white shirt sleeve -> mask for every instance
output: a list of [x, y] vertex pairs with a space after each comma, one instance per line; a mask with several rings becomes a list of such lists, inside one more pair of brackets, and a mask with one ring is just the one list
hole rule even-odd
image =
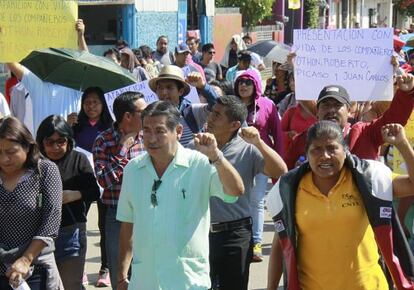
[[262, 58], [256, 53], [252, 52], [251, 55], [251, 66], [252, 64], [255, 68], [259, 68], [257, 67], [261, 64], [264, 64]]
[[32, 96], [35, 95], [32, 91], [36, 92], [41, 89], [42, 89], [43, 85], [43, 81], [28, 69], [27, 68], [23, 66], [23, 74], [21, 82], [23, 85]]
[[280, 179], [272, 188], [269, 192], [266, 199], [265, 203], [268, 211], [270, 215], [272, 218], [282, 211], [283, 205], [280, 195], [280, 191], [279, 189]]
[[8, 116], [12, 113], [10, 113], [10, 109], [8, 104], [3, 94], [1, 92], [0, 95], [0, 112], [3, 118], [4, 117]]

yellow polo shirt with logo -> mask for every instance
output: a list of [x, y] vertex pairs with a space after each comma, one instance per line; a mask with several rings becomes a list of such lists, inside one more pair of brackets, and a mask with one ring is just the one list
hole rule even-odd
[[344, 167], [341, 172], [340, 177], [337, 183], [325, 197], [314, 184], [312, 178], [312, 171], [305, 175], [300, 182], [297, 195], [295, 213], [296, 219], [298, 246], [298, 268], [300, 285], [302, 289], [323, 290], [321, 289], [356, 290], [362, 289], [371, 290], [388, 290], [388, 284], [381, 268], [378, 263], [379, 258], [378, 249], [372, 228], [369, 223], [360, 193], [352, 179], [351, 172]]

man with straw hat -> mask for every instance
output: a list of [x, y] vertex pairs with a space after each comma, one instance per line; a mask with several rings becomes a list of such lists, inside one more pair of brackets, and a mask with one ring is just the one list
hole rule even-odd
[[[193, 72], [188, 75], [186, 80], [182, 71], [179, 67], [172, 65], [167, 65], [162, 68], [158, 77], [150, 80], [149, 85], [150, 89], [155, 92], [160, 100], [170, 102], [178, 108], [181, 114], [181, 124], [183, 127], [183, 133], [180, 142], [185, 147], [193, 138], [193, 134], [201, 131], [205, 123], [211, 107], [216, 103], [219, 96], [217, 94], [212, 87], [205, 82], [200, 74], [196, 72]], [[193, 103], [184, 97], [189, 94], [191, 89], [189, 83], [194, 85], [197, 89], [199, 93], [203, 95], [207, 100], [207, 104], [202, 103], [192, 104]]]

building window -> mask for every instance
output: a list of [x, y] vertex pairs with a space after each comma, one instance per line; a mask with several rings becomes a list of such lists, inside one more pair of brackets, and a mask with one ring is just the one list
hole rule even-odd
[[121, 20], [120, 18], [122, 5], [93, 5], [89, 6], [79, 6], [79, 18], [83, 19], [85, 23], [86, 27], [85, 38], [89, 45], [108, 45], [115, 44], [120, 35], [122, 35], [121, 26]]
[[198, 16], [198, 10], [197, 8], [199, 4], [197, 0], [190, 0], [188, 1], [187, 2], [187, 28], [188, 30], [192, 30], [199, 29]]

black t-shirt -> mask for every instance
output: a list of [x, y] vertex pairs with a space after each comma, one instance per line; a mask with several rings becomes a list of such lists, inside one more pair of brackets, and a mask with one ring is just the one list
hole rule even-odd
[[[71, 225], [77, 222], [86, 222], [86, 212], [87, 204], [99, 198], [100, 194], [99, 190], [93, 170], [86, 156], [82, 153], [73, 150], [60, 160], [55, 162], [59, 169], [62, 178], [63, 190], [77, 190], [81, 192], [82, 198], [73, 202], [62, 205], [62, 218], [61, 227]], [[69, 206], [75, 220], [73, 219], [68, 209]]]

